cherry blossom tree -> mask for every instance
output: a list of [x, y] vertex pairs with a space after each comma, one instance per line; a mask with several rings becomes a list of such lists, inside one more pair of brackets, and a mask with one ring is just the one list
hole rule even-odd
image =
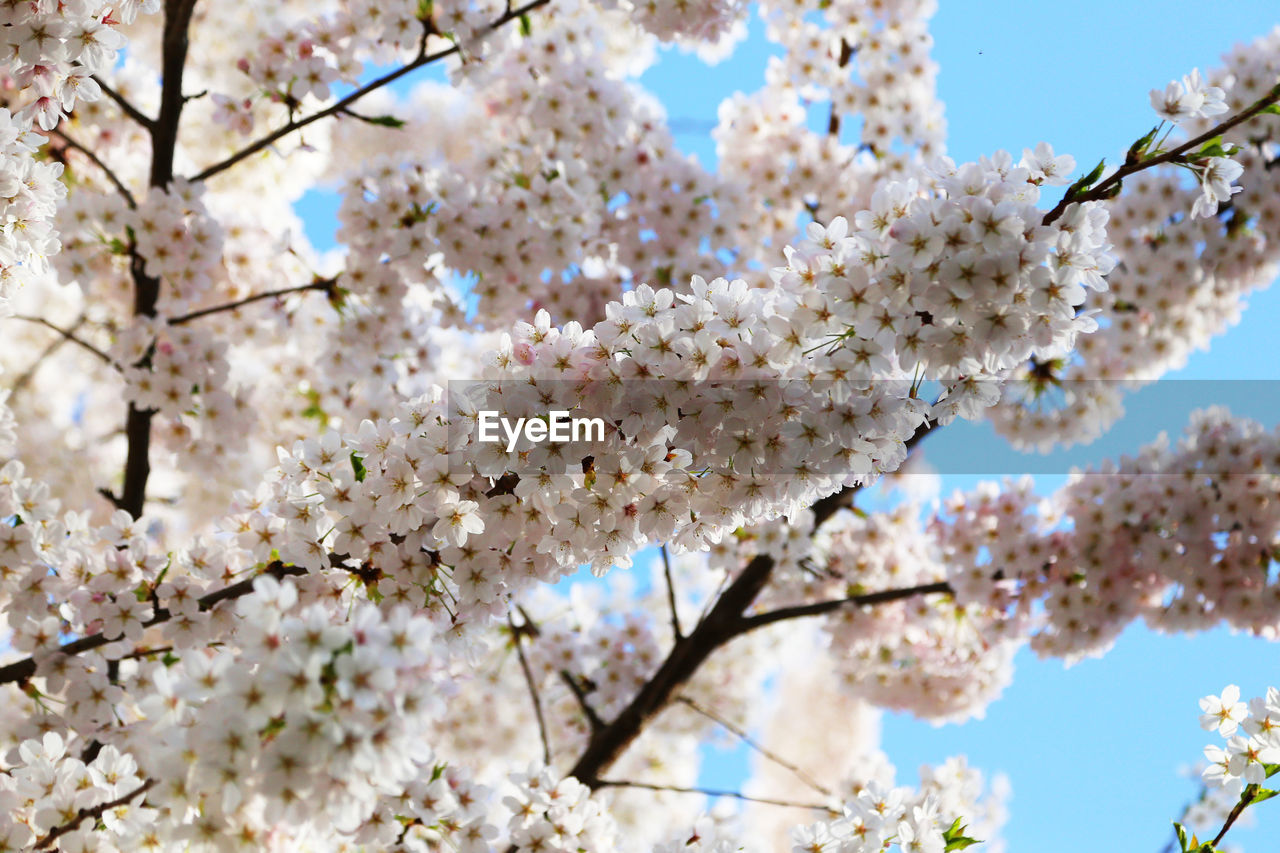
[[[7, 50], [0, 132], [0, 605], [7, 637], [0, 670], [0, 850], [945, 851], [998, 842], [1004, 792], [958, 758], [922, 772], [918, 787], [899, 786], [867, 723], [875, 706], [943, 722], [978, 715], [1007, 685], [1018, 648], [1069, 661], [1104, 653], [1128, 623], [1187, 633], [1223, 624], [1273, 640], [1280, 629], [1280, 434], [1216, 409], [1197, 414], [1184, 437], [1078, 474], [1048, 499], [1020, 480], [955, 495], [934, 512], [910, 500], [875, 514], [856, 505], [861, 490], [896, 478], [931, 434], [958, 419], [988, 419], [1015, 447], [1049, 449], [1092, 439], [1110, 427], [1128, 390], [1157, 379], [1236, 320], [1246, 295], [1277, 277], [1280, 245], [1280, 29], [1152, 92], [1124, 158], [1086, 170], [1047, 144], [959, 164], [948, 158], [928, 28], [931, 0], [796, 2], [585, 0], [325, 0], [214, 4], [205, 0], [2, 0]], [[662, 109], [634, 80], [662, 43], [713, 57], [730, 51], [757, 9], [781, 50], [759, 91], [722, 104], [714, 172], [678, 152]], [[1180, 850], [1212, 851], [1280, 768], [1280, 692], [1244, 701], [1231, 685], [1202, 702], [1202, 724], [1227, 739], [1206, 749], [1205, 794], [1176, 824]], [[705, 814], [697, 785], [699, 744], [720, 736], [746, 743], [758, 760], [735, 814]], [[340, 252], [319, 252], [302, 234], [293, 203], [316, 184], [341, 186]], [[397, 98], [388, 87], [434, 65], [450, 80]], [[641, 550], [658, 548], [655, 577], [628, 584]], [[582, 566], [615, 582], [560, 586]]]

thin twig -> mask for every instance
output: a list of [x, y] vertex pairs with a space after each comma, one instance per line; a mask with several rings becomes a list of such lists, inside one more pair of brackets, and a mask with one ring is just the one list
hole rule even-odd
[[139, 795], [144, 794], [156, 784], [156, 780], [147, 780], [137, 788], [111, 801], [87, 809], [82, 808], [76, 816], [69, 822], [53, 828], [45, 835], [37, 840], [33, 847], [38, 850], [46, 848], [58, 838], [76, 829], [81, 823], [90, 818], [96, 819], [106, 812], [128, 803]]
[[837, 810], [828, 805], [750, 796], [736, 791], [649, 783], [622, 780], [602, 779], [597, 781], [597, 787], [633, 788], [653, 791], [698, 794], [713, 797], [726, 797], [748, 802], [794, 808], [799, 808], [838, 814]]
[[1157, 165], [1174, 161], [1184, 154], [1252, 118], [1275, 103], [1280, 102], [1280, 83], [1262, 98], [1240, 113], [1228, 119], [1196, 137], [1160, 155], [1124, 164], [1113, 173], [1094, 187], [1069, 199], [1065, 197], [1042, 219], [1043, 224], [1050, 224], [1062, 215], [1070, 204], [1100, 200], [1108, 197], [1113, 188], [1118, 186], [1126, 177]]
[[169, 326], [182, 325], [197, 319], [217, 313], [232, 311], [249, 304], [259, 301], [286, 296], [290, 294], [316, 290], [333, 293], [336, 283], [336, 278], [328, 278], [301, 285], [257, 294], [228, 303], [197, 310], [169, 320]]
[[[223, 601], [236, 599], [253, 592], [253, 584], [257, 577], [264, 574], [280, 579], [284, 577], [303, 575], [307, 570], [301, 567], [275, 562], [263, 572], [205, 595], [198, 600], [200, 611], [206, 611]], [[13, 663], [0, 667], [0, 684], [22, 682], [34, 676], [36, 672], [35, 657], [28, 657]], [[57, 649], [58, 653], [73, 655], [99, 648], [119, 639], [118, 637], [109, 640], [100, 632], [64, 644]], [[164, 623], [173, 617], [167, 608], [157, 608], [151, 619], [142, 624], [144, 628]]]
[[[574, 696], [593, 733], [605, 728], [605, 724], [590, 704], [587, 698], [587, 693], [574, 675], [566, 669], [561, 669], [558, 674], [562, 681]], [[527, 635], [533, 638], [539, 637], [541, 632], [536, 622], [525, 609], [522, 605], [516, 604], [515, 608], [522, 618], [524, 623], [517, 626], [513, 625], [512, 629], [518, 634]]]
[[1221, 840], [1244, 811], [1252, 802], [1257, 793], [1259, 785], [1252, 784], [1246, 788], [1244, 793], [1228, 815], [1221, 829], [1210, 843], [1211, 847], [1216, 848]]
[[552, 762], [552, 755], [539, 692], [532, 672], [523, 650], [522, 632], [518, 632], [508, 610], [507, 617], [518, 658], [532, 701], [542, 744], [544, 756], [544, 764], [550, 766]]
[[135, 197], [114, 171], [94, 152], [71, 137], [64, 131], [59, 128], [49, 132], [61, 139], [66, 148], [81, 153], [95, 165], [113, 185], [118, 193], [122, 196], [130, 209], [136, 209], [137, 205]]
[[688, 696], [676, 696], [676, 701], [685, 705], [737, 736], [742, 742], [765, 758], [791, 772], [807, 785], [825, 796], [833, 796], [833, 792], [808, 775], [802, 768], [778, 755], [757, 742], [741, 728], [704, 707]]
[[660, 548], [660, 553], [662, 561], [671, 620], [674, 636], [677, 641], [683, 639], [683, 634], [680, 623], [669, 555], [667, 547], [664, 543]]
[[607, 726], [587, 700], [587, 695], [575, 676], [566, 669], [562, 669], [558, 672], [562, 680], [568, 687], [575, 697], [588, 722], [593, 733], [604, 730]]
[[[328, 107], [303, 118], [292, 120], [221, 161], [210, 166], [190, 178], [191, 183], [204, 181], [235, 165], [250, 156], [268, 147], [276, 141], [319, 120], [341, 112], [361, 98], [424, 66], [461, 52], [462, 48], [456, 45], [427, 55], [422, 49], [414, 60], [389, 73], [370, 82]], [[488, 26], [491, 31], [536, 9], [547, 4], [551, 0], [534, 0], [506, 13]]]
[[154, 128], [155, 120], [145, 115], [123, 96], [109, 85], [99, 75], [93, 75], [93, 79], [107, 96], [116, 103], [127, 116], [149, 131]]
[[779, 621], [826, 614], [849, 606], [868, 606], [893, 602], [920, 595], [938, 593], [953, 594], [953, 589], [947, 581], [941, 581], [905, 588], [886, 590], [855, 596], [778, 609], [743, 618], [742, 634]]
[[63, 339], [76, 344], [96, 356], [107, 364], [121, 370], [120, 365], [105, 352], [92, 344], [75, 335], [73, 331], [59, 326], [41, 317], [29, 315], [15, 314], [10, 318], [41, 325], [61, 335]]
[[[29, 383], [45, 360], [49, 357], [68, 341], [68, 337], [60, 336], [49, 343], [29, 366], [20, 374], [16, 378], [10, 387], [11, 391], [15, 394]], [[68, 330], [73, 333], [86, 323], [86, 315], [82, 313]]]

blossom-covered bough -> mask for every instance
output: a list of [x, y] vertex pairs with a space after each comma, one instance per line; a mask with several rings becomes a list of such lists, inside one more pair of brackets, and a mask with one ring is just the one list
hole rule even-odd
[[[673, 850], [946, 851], [995, 838], [1003, 819], [1002, 788], [955, 758], [903, 788], [866, 733], [871, 705], [944, 721], [978, 714], [1007, 684], [1018, 647], [1069, 660], [1102, 653], [1129, 622], [1188, 632], [1222, 623], [1272, 639], [1280, 628], [1280, 584], [1271, 568], [1280, 538], [1280, 435], [1216, 409], [1198, 414], [1185, 438], [1079, 475], [1047, 501], [1022, 481], [957, 495], [929, 518], [915, 505], [868, 515], [854, 498], [955, 418], [989, 418], [1014, 445], [1050, 448], [1098, 435], [1117, 415], [1125, 388], [1156, 379], [1235, 320], [1245, 295], [1276, 277], [1280, 238], [1280, 30], [1151, 95], [1161, 123], [1137, 139], [1118, 168], [1082, 172], [1048, 145], [959, 165], [948, 159], [927, 29], [932, 2], [843, 0], [758, 6], [782, 51], [760, 90], [722, 105], [714, 173], [677, 152], [660, 107], [633, 82], [660, 41], [712, 54], [731, 50], [749, 8], [738, 2], [343, 0], [211, 4], [198, 0], [0, 3], [10, 47], [0, 126], [0, 600], [8, 633], [0, 677], [0, 850]], [[1232, 689], [1203, 703], [1207, 720], [1232, 741], [1209, 756], [1215, 793], [1187, 821], [1219, 825], [1178, 835], [1183, 851], [1213, 849], [1279, 766], [1276, 696], [1243, 707]], [[697, 744], [716, 735], [742, 740], [760, 759], [737, 816], [698, 817]], [[320, 253], [303, 237], [292, 203], [322, 182], [342, 187], [340, 253]], [[477, 426], [489, 411], [549, 428], [557, 411], [600, 421], [599, 436], [486, 442]], [[660, 572], [645, 589], [624, 582], [636, 553], [660, 546]], [[397, 99], [389, 85], [435, 63], [450, 77]], [[622, 581], [562, 593], [554, 584], [583, 566]]]

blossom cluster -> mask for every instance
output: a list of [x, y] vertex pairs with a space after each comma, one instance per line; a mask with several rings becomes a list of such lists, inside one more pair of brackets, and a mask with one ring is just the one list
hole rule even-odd
[[[459, 136], [482, 133], [486, 142], [447, 157], [409, 158], [398, 148], [347, 174], [339, 235], [351, 245], [351, 262], [362, 265], [387, 255], [407, 286], [423, 282], [423, 257], [437, 251], [447, 269], [475, 277], [474, 292], [479, 298], [477, 319], [504, 327], [530, 307], [547, 309], [559, 320], [574, 319], [586, 323], [602, 318], [604, 303], [616, 298], [621, 282], [684, 283], [693, 274], [723, 265], [713, 260], [715, 251], [729, 246], [724, 210], [717, 213], [711, 201], [719, 195], [715, 180], [678, 152], [657, 105], [608, 70], [609, 21], [566, 3], [553, 21], [541, 22], [531, 36], [463, 78], [485, 110], [482, 116], [466, 115], [477, 107], [451, 109]], [[409, 120], [406, 133], [437, 132], [437, 116]], [[710, 235], [711, 247], [700, 247], [701, 236]], [[356, 129], [354, 139], [364, 140], [369, 134]]]
[[[153, 784], [103, 813], [99, 846], [302, 848], [734, 849], [752, 836], [728, 824], [707, 828], [686, 805], [657, 828], [648, 803], [688, 791], [591, 790], [564, 773], [658, 671], [663, 654], [757, 558], [773, 571], [744, 620], [816, 601], [834, 602], [811, 633], [765, 628], [711, 655], [615, 765], [613, 778], [682, 786], [696, 778], [700, 740], [760, 723], [756, 697], [800, 660], [821, 663], [854, 699], [942, 720], [978, 714], [1006, 683], [1019, 644], [1071, 660], [1101, 651], [1136, 617], [1164, 630], [1193, 630], [1219, 623], [1274, 636], [1278, 586], [1265, 570], [1278, 532], [1275, 435], [1217, 412], [1198, 417], [1187, 440], [1079, 477], [1047, 503], [1021, 483], [957, 496], [924, 524], [911, 512], [819, 518], [809, 506], [899, 468], [911, 439], [952, 418], [988, 416], [1023, 443], [1086, 435], [1118, 406], [1117, 393], [1085, 389], [1064, 415], [1041, 415], [1035, 394], [998, 396], [1020, 383], [1034, 392], [1072, 378], [1155, 378], [1229, 323], [1245, 294], [1276, 271], [1276, 116], [1262, 116], [1229, 134], [1241, 151], [1201, 157], [1194, 187], [1162, 173], [1131, 176], [1119, 196], [1042, 210], [1042, 188], [1069, 184], [1075, 161], [1046, 145], [958, 165], [944, 157], [925, 2], [841, 0], [764, 7], [771, 36], [786, 48], [760, 93], [733, 99], [721, 110], [721, 168], [711, 173], [677, 151], [662, 111], [633, 81], [654, 39], [728, 41], [742, 3], [561, 3], [500, 28], [501, 3], [285, 2], [195, 12], [181, 143], [166, 152], [186, 178], [144, 191], [149, 133], [121, 104], [157, 114], [159, 19], [136, 19], [137, 55], [100, 69], [120, 99], [82, 105], [62, 128], [75, 180], [63, 205], [57, 167], [33, 162], [28, 119], [3, 114], [6, 276], [38, 273], [19, 297], [30, 319], [5, 321], [0, 423], [0, 595], [12, 655], [0, 730], [8, 755], [6, 840], [25, 844], [62, 825], [61, 846], [90, 845], [81, 814]], [[986, 838], [1000, 821], [962, 762], [924, 774], [920, 791], [901, 790], [873, 756], [828, 786], [833, 817], [799, 832], [800, 849], [939, 849], [961, 816]], [[19, 30], [15, 62], [107, 62], [116, 24], [91, 3], [6, 6]], [[1227, 70], [1173, 84], [1158, 105], [1192, 132], [1274, 86], [1278, 35], [1229, 56]], [[546, 591], [583, 564], [603, 574], [666, 542], [679, 589], [606, 604]], [[572, 446], [480, 444], [474, 427], [481, 408], [528, 416], [554, 408], [602, 417], [605, 439]], [[432, 51], [449, 52], [451, 88], [336, 106], [334, 83], [357, 83], [371, 63], [426, 64]], [[120, 400], [152, 414], [154, 475], [140, 519], [111, 505], [124, 455]], [[342, 186], [342, 257], [320, 255], [302, 234], [289, 206], [321, 174]], [[99, 14], [88, 36], [43, 18]], [[858, 596], [922, 586], [936, 590], [870, 605]], [[137, 288], [156, 285], [156, 316], [137, 316]], [[55, 252], [54, 224], [68, 245], [44, 276], [36, 256]], [[1224, 771], [1257, 776], [1250, 759], [1225, 758]], [[826, 134], [808, 129], [829, 101]]]
[[[1125, 393], [1184, 365], [1188, 356], [1238, 321], [1248, 293], [1270, 285], [1280, 268], [1280, 173], [1272, 166], [1280, 152], [1280, 116], [1263, 113], [1223, 134], [1224, 152], [1237, 148], [1232, 155], [1201, 158], [1184, 167], [1166, 166], [1126, 178], [1122, 195], [1109, 203], [1108, 237], [1118, 264], [1107, 277], [1108, 289], [1091, 294], [1086, 304], [1101, 328], [1082, 339], [1069, 358], [1028, 364], [1006, 383], [1004, 401], [988, 412], [996, 429], [1016, 445], [1043, 449], [1094, 440], [1122, 414]], [[1238, 46], [1225, 57], [1225, 65], [1202, 78], [1197, 72], [1168, 86], [1188, 111], [1178, 122], [1187, 135], [1203, 134], [1223, 112], [1238, 113], [1266, 95], [1280, 78], [1280, 32], [1273, 32], [1251, 44]], [[1195, 173], [1194, 186], [1187, 185], [1186, 168]]]
[[[1147, 446], [1135, 457], [1079, 472], [1051, 502], [1043, 502], [1027, 488], [985, 489], [970, 495], [957, 494], [933, 525], [945, 549], [949, 579], [961, 602], [981, 602], [1030, 633], [1031, 646], [1040, 653], [1074, 659], [1104, 652], [1129, 622], [1137, 618], [1162, 631], [1199, 631], [1223, 622], [1236, 629], [1272, 636], [1278, 629], [1276, 604], [1280, 589], [1264, 570], [1280, 527], [1277, 434], [1251, 421], [1233, 418], [1223, 409], [1197, 412], [1183, 439], [1175, 447], [1163, 440]], [[1035, 617], [1035, 601], [1043, 601], [1043, 616]]]
[[[123, 3], [105, 3], [100, 0], [79, 0], [57, 4], [15, 3], [5, 6], [0, 15], [6, 34], [6, 106], [0, 110], [0, 286], [0, 318], [11, 312], [8, 302], [16, 285], [47, 270], [47, 258], [58, 252], [57, 232], [51, 227], [58, 201], [66, 193], [59, 180], [62, 164], [37, 161], [34, 156], [43, 139], [33, 131], [33, 125], [49, 132], [78, 104], [98, 100], [103, 94], [93, 75], [110, 69], [126, 39], [115, 27], [132, 22], [138, 14], [157, 11], [160, 0], [127, 0]], [[21, 105], [11, 114], [9, 104]]]
[[[0, 779], [0, 843], [10, 850], [32, 849], [37, 841], [52, 840], [51, 830], [74, 827], [57, 837], [60, 851], [85, 851], [99, 849], [127, 849], [142, 842], [149, 830], [148, 823], [156, 817], [155, 809], [139, 805], [145, 786], [134, 758], [110, 745], [100, 748], [91, 760], [82, 760], [69, 752], [66, 740], [56, 732], [46, 732], [42, 737], [26, 740], [17, 748], [17, 759]], [[81, 813], [96, 813], [102, 816], [103, 828], [98, 830], [94, 820], [82, 820]]]
[[1223, 788], [1231, 798], [1238, 798], [1247, 785], [1261, 785], [1270, 774], [1269, 765], [1280, 764], [1280, 689], [1269, 687], [1265, 696], [1254, 697], [1246, 703], [1240, 700], [1240, 691], [1237, 685], [1228, 685], [1219, 696], [1210, 695], [1200, 700], [1202, 728], [1213, 730], [1226, 739], [1226, 748], [1211, 744], [1204, 749], [1208, 764], [1202, 775], [1205, 783], [1213, 788]]
[[47, 259], [59, 250], [58, 236], [52, 225], [59, 199], [65, 197], [65, 188], [59, 180], [62, 173], [62, 164], [36, 161], [33, 156], [42, 142], [40, 135], [31, 131], [29, 119], [13, 114], [6, 108], [0, 108], [0, 319], [12, 314], [11, 299], [19, 286], [47, 271]]
[[133, 22], [138, 14], [154, 13], [160, 6], [159, 0], [127, 0], [122, 3], [106, 3], [99, 0], [77, 0], [73, 2], [53, 4], [14, 3], [5, 7], [2, 17], [8, 46], [7, 71], [22, 100], [33, 98], [18, 113], [48, 131], [54, 128], [63, 115], [74, 107], [79, 99], [91, 101], [101, 96], [101, 90], [92, 75], [109, 70], [126, 39], [115, 27]]

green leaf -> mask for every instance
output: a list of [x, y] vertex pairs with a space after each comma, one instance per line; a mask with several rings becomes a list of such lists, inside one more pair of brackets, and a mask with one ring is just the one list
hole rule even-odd
[[1229, 157], [1240, 151], [1239, 147], [1231, 144], [1222, 145], [1222, 136], [1218, 135], [1205, 142], [1199, 150], [1186, 156], [1189, 161], [1196, 161], [1213, 157]]
[[1103, 159], [1087, 174], [1071, 185], [1066, 192], [1065, 198], [1069, 200], [1073, 199], [1085, 191], [1095, 182], [1099, 179], [1105, 167], [1105, 159]]
[[946, 844], [945, 851], [961, 850], [981, 842], [977, 839], [968, 837], [963, 834], [966, 828], [962, 823], [962, 818], [957, 817], [943, 835]]
[[274, 737], [277, 733], [283, 730], [287, 725], [283, 714], [270, 719], [259, 732], [260, 737], [269, 739]]
[[528, 14], [521, 14], [519, 17], [519, 31], [522, 36], [527, 37], [531, 36], [532, 33], [531, 22]]
[[395, 128], [402, 128], [408, 123], [391, 115], [371, 116], [366, 116], [354, 113], [349, 113], [353, 116], [371, 125]]
[[320, 405], [320, 393], [314, 389], [309, 389], [302, 393], [310, 403], [300, 413], [301, 417], [317, 420], [321, 426], [327, 426], [329, 418]]
[[367, 471], [360, 457], [357, 453], [353, 452], [349, 455], [355, 477], [358, 482], [363, 482], [367, 476]]
[[1280, 115], [1280, 103], [1274, 103], [1261, 110], [1259, 114], [1271, 114]]
[[1179, 844], [1179, 848], [1182, 853], [1186, 853], [1187, 849], [1187, 838], [1185, 829], [1182, 824], [1176, 821], [1172, 821]]
[[1129, 149], [1126, 158], [1126, 163], [1138, 163], [1146, 153], [1148, 148], [1153, 141], [1158, 131], [1160, 126], [1158, 125], [1151, 129], [1151, 131], [1133, 143]]

